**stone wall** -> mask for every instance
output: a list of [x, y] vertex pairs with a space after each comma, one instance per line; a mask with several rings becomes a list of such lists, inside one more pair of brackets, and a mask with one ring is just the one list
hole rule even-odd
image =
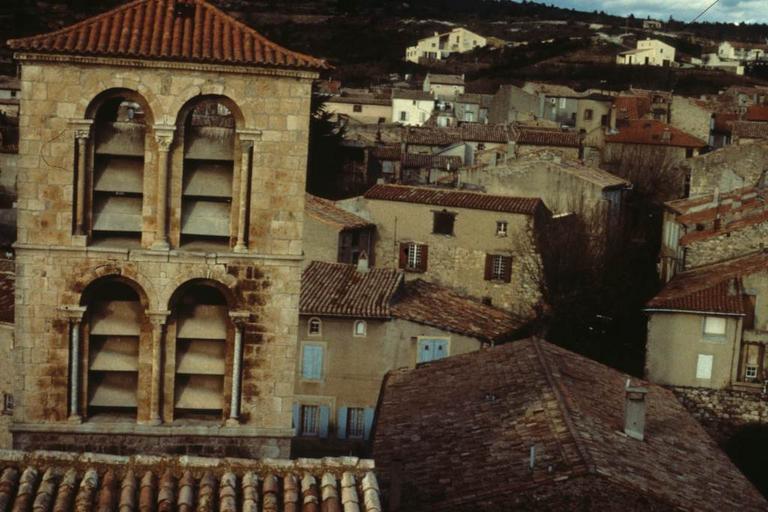
[[[0, 400], [7, 394], [12, 394], [13, 380], [14, 372], [11, 357], [11, 352], [13, 345], [13, 328], [12, 324], [0, 323]], [[11, 415], [12, 411], [5, 410], [4, 404], [0, 402], [0, 449], [7, 449], [11, 447], [11, 436], [8, 430], [11, 422]]]
[[762, 249], [768, 239], [768, 220], [734, 231], [728, 232], [702, 240], [693, 242], [688, 245], [685, 257], [685, 267], [688, 269], [711, 263], [727, 260]]
[[759, 387], [750, 391], [742, 391], [727, 389], [716, 390], [712, 389], [684, 387], [672, 387], [673, 391], [681, 402], [699, 421], [718, 442], [726, 441], [736, 429], [748, 424], [768, 424], [768, 395], [762, 393]]
[[705, 142], [709, 143], [711, 112], [697, 104], [695, 99], [679, 96], [673, 96], [671, 106], [670, 125], [680, 130], [696, 137]]
[[706, 194], [712, 194], [717, 187], [721, 194], [740, 188], [757, 185], [761, 175], [768, 167], [768, 143], [764, 142], [743, 146], [728, 146], [706, 154], [689, 159], [679, 164], [681, 171], [691, 176], [689, 196], [693, 197]]

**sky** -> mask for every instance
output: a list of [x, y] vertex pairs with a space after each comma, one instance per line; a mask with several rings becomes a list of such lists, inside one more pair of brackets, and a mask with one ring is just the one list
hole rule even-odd
[[[631, 13], [638, 17], [644, 18], [648, 16], [665, 21], [671, 16], [680, 21], [690, 22], [714, 0], [564, 0], [545, 0], [544, 3], [586, 11], [602, 10], [606, 13], [625, 16]], [[768, 23], [768, 0], [720, 0], [698, 20], [702, 22], [708, 21], [712, 22], [719, 21], [727, 22]]]

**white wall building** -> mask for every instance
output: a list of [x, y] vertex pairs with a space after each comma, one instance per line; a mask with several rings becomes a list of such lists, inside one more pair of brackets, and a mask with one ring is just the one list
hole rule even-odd
[[623, 52], [617, 56], [617, 64], [636, 65], [671, 66], [675, 60], [675, 48], [659, 40], [649, 39], [638, 41], [636, 49]]
[[487, 40], [482, 36], [463, 28], [455, 28], [449, 32], [441, 34], [437, 32], [432, 36], [419, 40], [416, 45], [407, 48], [405, 54], [405, 60], [411, 62], [418, 63], [420, 58], [425, 58], [435, 60], [442, 60], [447, 58], [453, 53], [463, 53], [471, 51], [476, 48], [487, 46]]
[[766, 58], [766, 52], [768, 49], [768, 45], [761, 44], [736, 42], [724, 41], [718, 47], [717, 55], [721, 60], [754, 61]]
[[420, 126], [424, 124], [431, 115], [435, 105], [435, 99], [430, 93], [418, 90], [404, 90], [394, 89], [392, 96], [392, 122], [400, 123], [409, 126]]

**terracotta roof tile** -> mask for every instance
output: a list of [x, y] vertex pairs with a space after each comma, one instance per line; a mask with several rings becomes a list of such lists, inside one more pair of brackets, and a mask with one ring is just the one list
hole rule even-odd
[[616, 109], [617, 119], [624, 120], [634, 120], [641, 119], [651, 111], [651, 104], [650, 97], [646, 96], [619, 96], [614, 99], [614, 108]]
[[461, 132], [456, 129], [452, 129], [428, 127], [408, 127], [403, 130], [402, 140], [408, 144], [436, 146], [448, 146], [461, 142]]
[[698, 312], [712, 312], [741, 315], [746, 313], [741, 282], [742, 276], [768, 271], [768, 253], [759, 252], [730, 260], [700, 267], [678, 274], [652, 299], [645, 305], [648, 310], [676, 310]]
[[430, 84], [451, 85], [456, 85], [458, 86], [466, 84], [463, 75], [442, 74], [429, 73], [428, 77]]
[[[4, 510], [52, 510], [60, 512], [116, 510], [131, 512], [143, 510], [182, 511], [203, 510], [212, 512], [265, 511], [277, 510], [278, 503], [284, 504], [284, 510], [343, 510], [339, 495], [344, 493], [348, 502], [367, 504], [358, 510], [380, 512], [380, 492], [372, 462], [351, 457], [318, 459], [282, 460], [211, 459], [192, 457], [120, 456], [55, 452], [25, 452], [0, 450], [0, 507]], [[322, 494], [319, 489], [318, 482], [322, 482]]]
[[549, 146], [564, 147], [579, 147], [580, 143], [580, 135], [576, 132], [570, 132], [557, 130], [541, 129], [517, 126], [515, 129], [516, 133], [512, 136], [518, 145], [524, 145]]
[[501, 125], [474, 123], [462, 123], [460, 127], [460, 136], [463, 141], [478, 142], [501, 143], [507, 143], [510, 139], [510, 134], [508, 129], [505, 125]]
[[732, 132], [734, 137], [757, 139], [761, 139], [768, 138], [768, 122], [737, 121], [734, 121]]
[[449, 288], [417, 279], [406, 283], [401, 294], [399, 294], [391, 309], [392, 316], [454, 332], [486, 341], [504, 341], [522, 325], [525, 321], [505, 311], [485, 304], [457, 293]]
[[748, 107], [746, 112], [744, 116], [744, 120], [749, 121], [764, 122], [768, 122], [768, 105], [753, 105]]
[[691, 148], [705, 148], [707, 144], [703, 141], [672, 126], [656, 120], [628, 120], [625, 125], [619, 126], [618, 133], [610, 134], [606, 134], [605, 139], [606, 143], [617, 143], [640, 144], [658, 145]]
[[349, 104], [376, 105], [379, 106], [391, 106], [391, 98], [379, 98], [372, 96], [334, 96], [327, 99], [326, 104], [334, 103]]
[[413, 154], [409, 153], [402, 156], [401, 163], [403, 168], [436, 169], [456, 170], [463, 166], [463, 159], [458, 156], [429, 155], [427, 154]]
[[340, 208], [332, 201], [321, 198], [310, 194], [306, 194], [305, 209], [305, 213], [322, 222], [333, 225], [341, 229], [353, 229], [374, 226], [369, 221]]
[[300, 301], [300, 313], [308, 315], [350, 316], [361, 318], [389, 318], [392, 299], [402, 280], [402, 273], [395, 269], [372, 268], [366, 273], [359, 272], [355, 265], [314, 261], [303, 271]]
[[399, 161], [401, 156], [401, 150], [400, 145], [393, 145], [389, 146], [376, 146], [371, 149], [371, 156], [376, 159], [390, 161]]
[[[768, 504], [671, 392], [658, 385], [641, 383], [647, 388], [645, 438], [642, 442], [624, 435], [625, 384], [630, 376], [544, 341], [522, 340], [425, 364], [413, 369], [390, 372], [385, 380], [376, 415], [373, 451], [382, 488], [388, 488], [395, 475], [401, 484], [400, 509], [412, 511], [515, 510], [572, 510], [578, 504], [592, 510], [614, 510], [619, 503], [628, 510], [690, 510], [719, 512], [723, 510], [766, 510]], [[531, 468], [531, 448], [535, 450]]]
[[428, 101], [434, 101], [434, 97], [429, 93], [421, 90], [409, 89], [392, 89], [392, 98], [395, 99], [417, 100]]
[[529, 215], [533, 215], [544, 204], [540, 198], [525, 198], [430, 188], [398, 185], [376, 185], [363, 194], [366, 199], [382, 200], [433, 205], [440, 206], [504, 212]]
[[231, 17], [204, 0], [135, 0], [122, 6], [51, 33], [7, 41], [12, 50], [67, 55], [115, 57], [224, 64], [249, 65], [319, 70], [329, 67], [323, 60], [288, 50], [268, 40], [253, 29]]

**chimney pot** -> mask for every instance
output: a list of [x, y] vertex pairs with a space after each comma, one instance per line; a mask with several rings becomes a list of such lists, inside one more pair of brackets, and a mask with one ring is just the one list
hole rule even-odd
[[646, 409], [645, 399], [648, 390], [645, 387], [631, 386], [631, 380], [627, 379], [625, 387], [625, 406], [624, 433], [631, 438], [642, 441], [644, 438], [644, 433]]

